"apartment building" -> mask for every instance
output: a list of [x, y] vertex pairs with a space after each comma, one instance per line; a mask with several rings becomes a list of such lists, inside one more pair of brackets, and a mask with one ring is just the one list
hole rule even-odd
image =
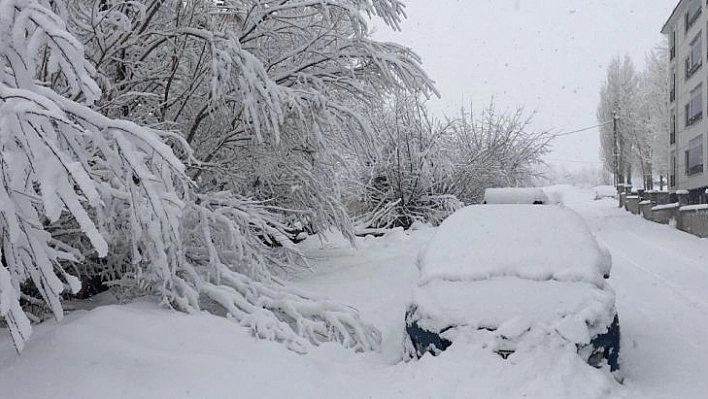
[[670, 87], [670, 171], [669, 186], [671, 191], [688, 190], [693, 204], [706, 200], [705, 192], [708, 187], [708, 172], [705, 167], [708, 133], [708, 65], [704, 65], [708, 62], [708, 0], [680, 0], [662, 29], [662, 33], [668, 36], [670, 51], [669, 71]]

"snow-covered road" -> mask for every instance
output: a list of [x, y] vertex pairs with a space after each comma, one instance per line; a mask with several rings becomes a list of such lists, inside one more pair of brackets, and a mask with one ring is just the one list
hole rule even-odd
[[255, 340], [244, 328], [221, 317], [206, 314], [188, 315], [160, 308], [146, 299], [129, 305], [99, 307], [91, 311], [75, 311], [60, 323], [51, 321], [35, 327], [35, 333], [21, 357], [16, 355], [6, 331], [0, 331], [0, 398], [72, 397], [209, 398], [257, 397], [272, 398], [310, 398], [315, 397], [366, 398], [675, 398], [702, 399], [708, 396], [708, 242], [666, 226], [651, 223], [617, 208], [613, 200], [592, 201], [592, 191], [565, 186], [549, 188], [553, 198], [563, 197], [565, 204], [582, 214], [599, 240], [613, 253], [614, 267], [610, 282], [616, 291], [622, 333], [621, 365], [625, 376], [625, 386], [617, 384], [607, 370], [592, 369], [578, 357], [574, 347], [556, 346], [551, 341], [517, 352], [505, 360], [477, 343], [461, 340], [437, 357], [425, 356], [418, 361], [401, 362], [405, 309], [418, 274], [415, 257], [436, 230], [393, 231], [380, 238], [367, 237], [357, 240], [358, 251], [336, 234], [324, 243], [313, 237], [300, 245], [311, 258], [313, 272], [301, 274], [293, 284], [358, 308], [364, 320], [377, 326], [383, 334], [382, 352], [360, 354], [330, 343], [313, 349], [306, 355], [297, 355], [278, 343]]
[[617, 293], [617, 306], [621, 321], [622, 337], [621, 359], [627, 385], [636, 397], [667, 398], [708, 398], [708, 240], [695, 237], [665, 225], [655, 224], [618, 208], [615, 200], [591, 201], [588, 191], [564, 190], [564, 202], [584, 217], [598, 238], [612, 253], [614, 264], [611, 282]]

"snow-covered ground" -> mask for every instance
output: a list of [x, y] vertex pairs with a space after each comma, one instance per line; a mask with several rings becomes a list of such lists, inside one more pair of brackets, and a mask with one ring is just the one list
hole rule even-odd
[[669, 226], [656, 224], [617, 208], [617, 201], [609, 199], [592, 202], [584, 191], [561, 188], [564, 193], [564, 202], [584, 217], [600, 242], [611, 250], [614, 264], [611, 282], [616, 291], [622, 334], [622, 364], [626, 378], [625, 384], [633, 393], [633, 397], [650, 398], [708, 398], [708, 303], [708, 241], [677, 230]]
[[225, 319], [207, 314], [194, 316], [164, 310], [149, 301], [73, 312], [60, 324], [51, 321], [37, 327], [22, 356], [17, 357], [5, 331], [0, 331], [0, 398], [179, 397], [209, 398], [258, 397], [420, 398], [435, 397], [488, 398], [492, 397], [583, 398], [627, 397], [632, 398], [704, 398], [708, 389], [708, 288], [708, 242], [617, 209], [614, 199], [593, 201], [594, 192], [567, 187], [553, 187], [549, 193], [580, 213], [613, 256], [614, 266], [610, 281], [616, 292], [623, 337], [621, 359], [625, 377], [624, 385], [617, 384], [606, 370], [595, 370], [581, 361], [571, 348], [550, 338], [540, 346], [521, 348], [506, 360], [473, 342], [456, 342], [442, 355], [405, 363], [400, 361], [405, 308], [418, 273], [414, 257], [435, 230], [423, 229], [410, 232], [395, 231], [380, 238], [360, 238], [357, 249], [351, 249], [343, 238], [333, 237], [325, 243], [311, 238], [301, 244], [311, 258], [314, 271], [296, 276], [294, 284], [358, 308], [363, 318], [383, 331], [382, 352], [358, 354], [331, 343], [314, 349], [304, 356], [293, 353], [277, 343], [255, 340], [242, 328]]

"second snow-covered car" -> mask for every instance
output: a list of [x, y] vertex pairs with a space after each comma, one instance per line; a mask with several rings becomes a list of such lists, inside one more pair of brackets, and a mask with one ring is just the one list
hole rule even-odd
[[448, 348], [461, 333], [467, 332], [491, 334], [494, 338], [492, 350], [505, 358], [514, 353], [518, 345], [533, 331], [554, 334], [576, 346], [578, 353], [585, 361], [597, 368], [607, 363], [612, 371], [617, 370], [620, 339], [619, 322], [615, 306], [615, 294], [604, 278], [610, 274], [611, 256], [596, 240], [582, 218], [571, 210], [556, 206], [512, 205], [473, 205], [460, 210], [446, 219], [418, 257], [420, 276], [405, 316], [406, 327], [404, 344], [407, 357], [420, 357], [428, 352], [437, 354]]
[[543, 188], [523, 187], [506, 187], [502, 188], [489, 188], [485, 189], [483, 204], [527, 204], [542, 205], [549, 204], [549, 199]]

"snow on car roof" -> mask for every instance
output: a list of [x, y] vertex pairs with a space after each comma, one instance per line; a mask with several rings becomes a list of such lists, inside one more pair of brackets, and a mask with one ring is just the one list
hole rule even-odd
[[[581, 344], [589, 342], [589, 334], [595, 335], [602, 332], [611, 323], [614, 313], [615, 294], [606, 284], [602, 289], [592, 284], [583, 282], [535, 281], [513, 277], [503, 277], [489, 280], [470, 282], [462, 281], [450, 282], [437, 280], [414, 291], [413, 301], [416, 305], [415, 318], [419, 326], [429, 331], [439, 332], [450, 326], [466, 326], [472, 330], [481, 329], [507, 329], [512, 322], [518, 329], [519, 333], [536, 326], [548, 326], [553, 327], [570, 341]], [[510, 331], [504, 331], [505, 335], [515, 335]]]
[[488, 188], [485, 190], [484, 201], [487, 204], [533, 204], [541, 201], [544, 204], [548, 203], [548, 197], [542, 188], [529, 188], [509, 187], [507, 188]]
[[608, 274], [611, 267], [611, 256], [606, 250], [602, 250], [582, 218], [573, 211], [563, 207], [530, 205], [472, 205], [459, 210], [445, 220], [418, 256], [420, 275], [419, 285], [438, 279], [451, 281], [488, 279], [497, 276], [514, 276], [534, 280], [585, 281], [599, 286], [603, 285], [603, 274]]

